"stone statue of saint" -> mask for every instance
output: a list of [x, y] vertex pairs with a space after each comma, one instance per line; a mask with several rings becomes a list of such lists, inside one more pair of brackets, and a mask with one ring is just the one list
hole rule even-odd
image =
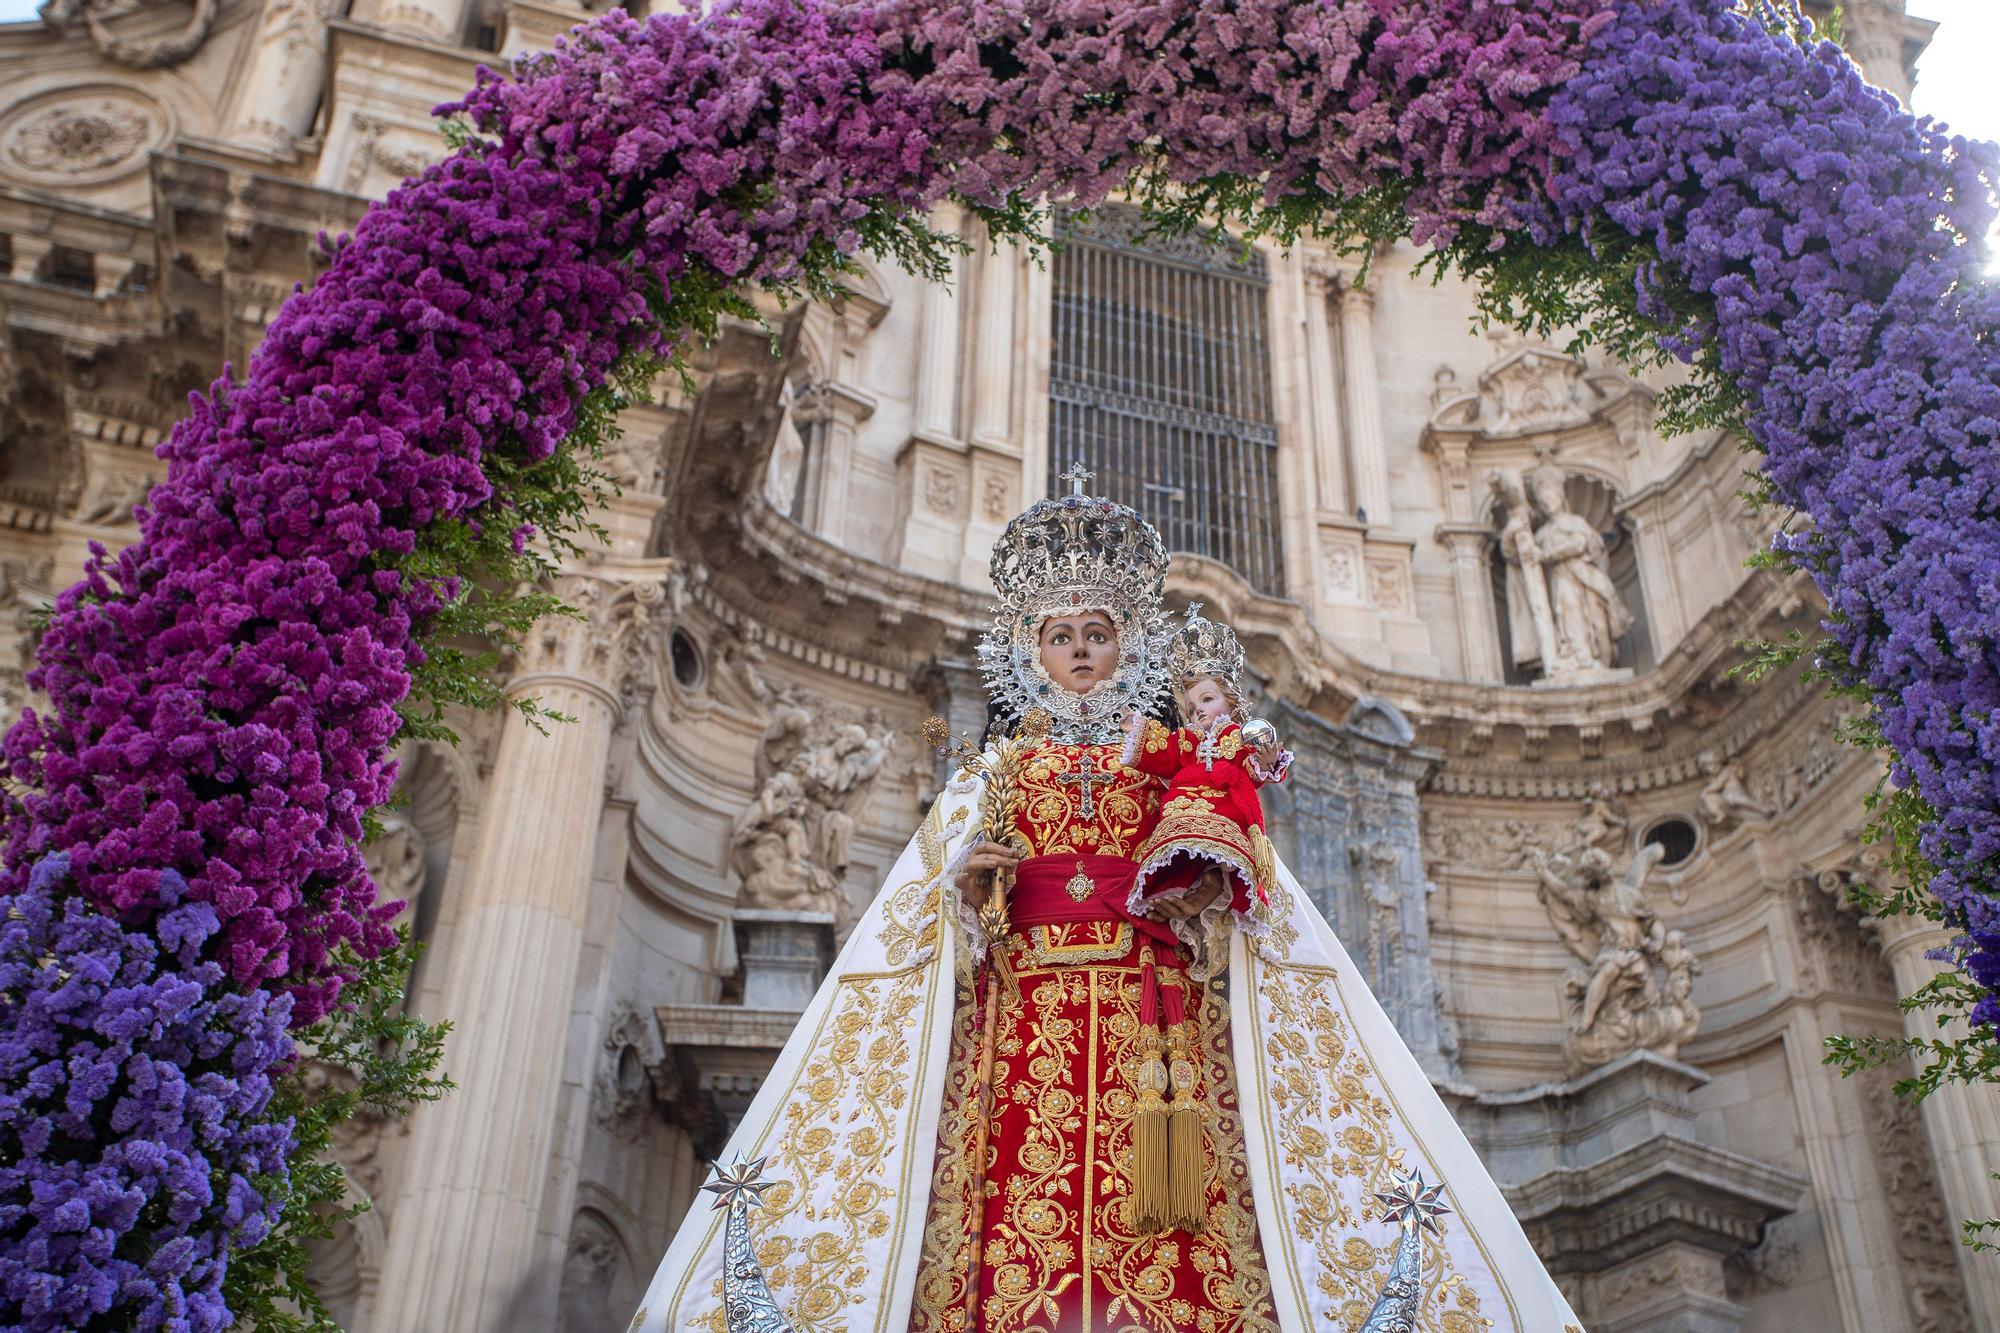
[[1633, 618], [1610, 577], [1603, 540], [1591, 524], [1569, 507], [1562, 470], [1550, 462], [1530, 470], [1524, 478], [1530, 500], [1540, 519], [1533, 540], [1540, 557], [1556, 644], [1555, 656], [1563, 671], [1615, 665], [1616, 641], [1631, 629]]

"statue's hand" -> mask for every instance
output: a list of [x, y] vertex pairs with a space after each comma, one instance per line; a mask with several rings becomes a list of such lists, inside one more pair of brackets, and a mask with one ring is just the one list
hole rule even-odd
[[1023, 857], [1019, 850], [988, 839], [982, 839], [969, 849], [954, 881], [962, 899], [977, 910], [983, 907], [990, 892], [994, 873], [998, 871], [1011, 871]]
[[1212, 868], [1205, 871], [1187, 894], [1172, 899], [1160, 900], [1153, 905], [1153, 911], [1158, 917], [1168, 920], [1188, 919], [1197, 916], [1218, 899], [1224, 891], [1226, 882], [1221, 870]]

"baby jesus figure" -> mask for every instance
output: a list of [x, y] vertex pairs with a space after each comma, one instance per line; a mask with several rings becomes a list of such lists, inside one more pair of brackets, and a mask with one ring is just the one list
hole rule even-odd
[[1266, 721], [1244, 723], [1240, 681], [1245, 656], [1233, 630], [1199, 615], [1199, 604], [1190, 604], [1184, 626], [1175, 635], [1167, 658], [1182, 723], [1176, 730], [1135, 714], [1128, 722], [1125, 764], [1168, 782], [1157, 826], [1134, 856], [1140, 867], [1128, 905], [1133, 912], [1154, 916], [1153, 905], [1190, 895], [1219, 872], [1224, 889], [1196, 915], [1172, 922], [1177, 934], [1196, 956], [1190, 975], [1202, 979], [1221, 965], [1209, 946], [1219, 947], [1225, 913], [1249, 936], [1264, 935], [1275, 861], [1265, 834], [1259, 787], [1285, 779], [1292, 759]]

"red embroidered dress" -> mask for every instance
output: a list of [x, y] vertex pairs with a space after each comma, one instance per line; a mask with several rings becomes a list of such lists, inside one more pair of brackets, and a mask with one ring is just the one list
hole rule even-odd
[[[1048, 744], [1030, 751], [1022, 763], [1019, 829], [1031, 853], [1020, 865], [1010, 897], [1010, 929], [982, 978], [972, 970], [960, 976], [933, 1194], [911, 1328], [968, 1333], [968, 1284], [979, 1283], [977, 1333], [1225, 1333], [1276, 1330], [1251, 1198], [1221, 994], [1188, 977], [1188, 956], [1163, 923], [1132, 916], [1128, 904], [1140, 850], [1156, 824], [1163, 778], [1123, 765], [1122, 746]], [[1183, 1115], [1196, 1172], [1175, 1174], [1179, 1195], [1164, 1230], [1135, 1217], [1135, 1160], [1148, 1106], [1160, 1114], [1157, 1064], [1164, 1037], [1175, 1069], [1168, 1122]], [[978, 1113], [977, 1070], [985, 1005], [982, 984], [999, 986], [987, 1170], [970, 1160]], [[986, 1196], [980, 1262], [970, 1254], [970, 1212], [982, 1174]]]
[[1266, 781], [1283, 780], [1283, 761], [1275, 775], [1266, 775], [1253, 763], [1254, 750], [1244, 741], [1240, 725], [1226, 722], [1204, 746], [1204, 731], [1190, 726], [1172, 730], [1150, 718], [1127, 748], [1131, 767], [1167, 782], [1158, 821], [1135, 855], [1140, 867], [1130, 905], [1139, 911], [1148, 902], [1185, 893], [1208, 866], [1219, 866], [1228, 875], [1229, 899], [1218, 900], [1184, 931], [1204, 954], [1226, 911], [1246, 933], [1261, 935], [1274, 872], [1274, 858], [1263, 832], [1263, 811], [1257, 789]]

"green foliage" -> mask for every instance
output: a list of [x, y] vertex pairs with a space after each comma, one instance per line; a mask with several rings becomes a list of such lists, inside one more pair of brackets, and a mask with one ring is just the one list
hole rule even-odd
[[339, 1333], [307, 1277], [312, 1243], [332, 1237], [338, 1224], [367, 1210], [371, 1204], [350, 1194], [345, 1171], [331, 1156], [335, 1128], [359, 1115], [402, 1118], [419, 1102], [436, 1101], [454, 1085], [437, 1073], [448, 1024], [428, 1024], [403, 1012], [404, 991], [410, 968], [421, 950], [403, 929], [399, 948], [369, 962], [353, 962], [354, 978], [343, 991], [343, 1006], [320, 1022], [295, 1034], [301, 1058], [281, 1079], [269, 1113], [272, 1119], [294, 1118], [297, 1145], [287, 1175], [260, 1177], [255, 1184], [282, 1203], [281, 1219], [263, 1242], [232, 1255], [224, 1295], [241, 1328], [296, 1333]]

